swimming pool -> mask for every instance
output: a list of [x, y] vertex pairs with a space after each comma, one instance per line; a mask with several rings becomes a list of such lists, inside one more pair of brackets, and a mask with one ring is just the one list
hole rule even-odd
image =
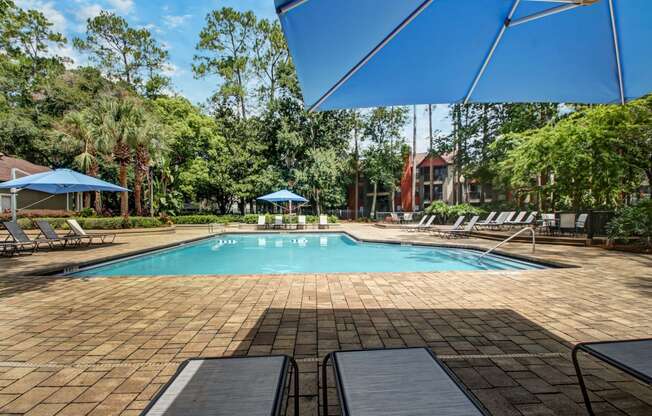
[[541, 269], [545, 266], [499, 256], [491, 255], [478, 262], [481, 252], [465, 249], [359, 242], [342, 233], [284, 234], [267, 234], [229, 234], [203, 240], [193, 243], [92, 267], [86, 268], [72, 274], [74, 276], [180, 275], [231, 275], [347, 272], [408, 272], [441, 271], [513, 270]]

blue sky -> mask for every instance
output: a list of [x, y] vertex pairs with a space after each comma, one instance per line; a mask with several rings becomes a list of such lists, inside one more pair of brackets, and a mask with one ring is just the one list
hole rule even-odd
[[[20, 7], [37, 9], [43, 12], [54, 25], [55, 29], [66, 35], [69, 40], [84, 33], [86, 20], [95, 16], [103, 9], [112, 11], [126, 18], [132, 26], [148, 28], [159, 41], [170, 51], [170, 66], [167, 74], [171, 77], [175, 90], [195, 103], [203, 103], [216, 88], [217, 79], [213, 78], [194, 79], [191, 67], [196, 44], [207, 13], [212, 10], [227, 6], [240, 10], [252, 10], [257, 16], [272, 19], [276, 18], [273, 0], [206, 0], [200, 1], [172, 0], [17, 0]], [[425, 107], [420, 106], [417, 111], [418, 119], [417, 123], [419, 142], [417, 148], [420, 151], [426, 150], [428, 131]], [[435, 110], [433, 118], [434, 127], [447, 133], [450, 129], [450, 122], [447, 118], [447, 107], [439, 105]], [[85, 58], [72, 48], [70, 44], [58, 52], [73, 59], [77, 64], [83, 64]], [[404, 134], [411, 142], [412, 134], [411, 122], [405, 129]]]

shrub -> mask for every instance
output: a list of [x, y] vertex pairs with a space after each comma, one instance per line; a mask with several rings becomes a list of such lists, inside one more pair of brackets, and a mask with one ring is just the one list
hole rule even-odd
[[442, 201], [437, 201], [433, 203], [425, 210], [426, 214], [437, 215], [440, 222], [449, 222], [454, 220], [459, 216], [485, 215], [485, 211], [483, 209], [467, 204], [449, 205]]
[[[76, 219], [82, 228], [86, 229], [107, 230], [111, 230], [137, 228], [151, 228], [162, 227], [166, 225], [161, 219], [149, 217], [130, 217], [126, 218], [120, 217], [93, 217], [89, 218], [77, 217]], [[17, 223], [24, 229], [36, 229], [32, 220], [47, 220], [55, 229], [68, 229], [66, 221], [65, 223], [66, 218], [20, 218]]]
[[637, 237], [641, 239], [646, 246], [652, 247], [652, 200], [646, 199], [633, 206], [626, 207], [620, 210], [615, 217], [607, 225], [607, 233], [610, 240], [621, 240], [627, 243], [632, 239]]
[[85, 208], [83, 208], [79, 214], [80, 217], [95, 217], [96, 215], [96, 213], [94, 209], [89, 207]]

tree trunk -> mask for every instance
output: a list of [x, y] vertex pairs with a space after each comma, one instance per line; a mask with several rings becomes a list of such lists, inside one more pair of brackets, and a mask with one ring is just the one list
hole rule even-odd
[[376, 211], [377, 191], [377, 183], [374, 182], [373, 185], [373, 190], [372, 203], [370, 212], [373, 213], [374, 219], [378, 219], [376, 217]]
[[317, 213], [318, 216], [321, 215], [321, 210], [320, 203], [321, 205], [320, 198], [320, 191], [316, 189], [315, 188], [314, 193], [315, 201]]
[[142, 192], [143, 172], [139, 169], [135, 169], [134, 176], [134, 189], [135, 211], [137, 216], [142, 216]]
[[91, 204], [91, 194], [90, 192], [86, 192], [85, 191], [84, 196], [83, 208], [90, 208]]
[[[120, 161], [119, 174], [120, 187], [127, 188], [127, 161]], [[129, 212], [128, 205], [128, 192], [124, 191], [125, 192], [121, 192], [120, 198], [121, 214], [123, 216], [128, 216]]]

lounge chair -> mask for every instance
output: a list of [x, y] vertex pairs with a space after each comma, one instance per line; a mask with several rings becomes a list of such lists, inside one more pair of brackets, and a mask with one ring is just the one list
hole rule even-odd
[[319, 221], [318, 228], [321, 229], [325, 228], [329, 228], [330, 226], [328, 222], [328, 218], [327, 215], [320, 215], [319, 217]]
[[93, 233], [91, 234], [87, 233], [75, 219], [69, 219], [65, 221], [68, 225], [72, 234], [73, 235], [84, 239], [89, 238], [89, 244], [92, 244], [95, 239], [99, 240], [101, 244], [109, 243], [113, 243], [117, 235], [116, 233]]
[[284, 227], [283, 218], [283, 216], [281, 215], [276, 215], [274, 221], [274, 227], [275, 229], [279, 229]]
[[569, 232], [575, 235], [576, 225], [576, 215], [573, 213], [561, 213], [559, 216], [559, 220], [558, 229], [560, 233]]
[[422, 225], [421, 227], [417, 227], [415, 231], [427, 231], [433, 228], [433, 223], [437, 216], [436, 215], [432, 215], [427, 221], [427, 222]]
[[292, 373], [294, 377], [294, 414], [299, 416], [299, 388], [297, 363], [290, 357], [285, 355], [254, 357], [198, 358], [184, 361], [170, 381], [163, 387], [146, 408], [142, 411], [141, 416], [198, 416], [209, 415], [213, 416], [242, 415], [280, 415], [284, 412], [283, 399], [286, 386]]
[[3, 222], [3, 226], [7, 229], [9, 235], [7, 238], [11, 237], [14, 241], [7, 241], [5, 242], [13, 243], [26, 246], [33, 245], [32, 250], [35, 250], [41, 247], [41, 245], [46, 245], [50, 248], [54, 248], [54, 242], [46, 239], [42, 239], [38, 238], [32, 240], [17, 223], [11, 222]]
[[583, 231], [586, 225], [587, 220], [588, 218], [588, 214], [584, 213], [578, 216], [575, 227], [575, 234], [579, 233], [577, 232], [579, 231]]
[[582, 351], [624, 372], [648, 385], [652, 385], [652, 338], [647, 339], [595, 342], [579, 343], [573, 348], [572, 355], [572, 359], [578, 379], [583, 398], [589, 415], [594, 415], [586, 385], [577, 358], [578, 353]]
[[476, 224], [477, 225], [475, 226], [492, 229], [491, 228], [501, 227], [508, 218], [510, 216], [511, 212], [499, 212], [501, 213], [497, 216], [495, 220], [484, 223], [486, 222], [484, 222]]
[[297, 220], [297, 229], [305, 229], [307, 224], [306, 223], [306, 216], [304, 215], [298, 215]]
[[412, 213], [404, 213], [401, 220], [402, 223], [409, 223], [413, 221], [413, 218], [414, 214]]
[[512, 226], [529, 226], [534, 224], [538, 213], [537, 211], [533, 211], [527, 218], [526, 220], [518, 222], [514, 222], [513, 221]]
[[518, 213], [514, 219], [507, 220], [504, 222], [504, 226], [508, 227], [512, 227], [517, 225], [524, 220], [525, 216], [527, 213], [527, 211], [522, 211]]
[[[428, 348], [402, 348], [400, 349], [386, 349], [332, 352], [325, 357], [322, 368], [325, 370], [328, 360], [332, 362], [342, 416], [371, 415], [377, 416], [394, 415], [480, 416], [489, 414], [482, 405], [448, 368]], [[327, 372], [323, 370], [322, 377], [323, 416], [328, 416], [328, 401]]]
[[41, 235], [45, 239], [49, 241], [56, 242], [62, 244], [63, 248], [67, 247], [69, 245], [79, 246], [82, 242], [82, 239], [87, 240], [90, 245], [90, 238], [86, 237], [82, 238], [82, 237], [72, 235], [66, 236], [59, 236], [49, 222], [44, 220], [37, 220], [39, 221], [34, 221], [34, 223], [40, 231], [39, 238]]
[[449, 232], [447, 231], [459, 230], [463, 222], [464, 222], [465, 216], [459, 216], [453, 225], [450, 227], [441, 226], [437, 227], [432, 227], [431, 230], [436, 234], [442, 237], [442, 233]]
[[419, 222], [420, 223], [414, 224], [403, 225], [403, 228], [409, 231], [415, 231], [419, 228], [423, 226], [426, 221], [427, 221], [429, 217], [428, 215], [424, 215]]
[[440, 231], [439, 234], [442, 237], [449, 238], [468, 237], [473, 230], [480, 216], [473, 216], [471, 219], [463, 228], [453, 229], [446, 231]]
[[36, 249], [36, 244], [32, 243], [22, 243], [13, 241], [11, 242], [0, 242], [0, 255], [7, 256], [12, 256], [16, 254], [33, 254]]
[[263, 229], [267, 228], [266, 220], [266, 216], [264, 215], [260, 215], [258, 216], [257, 225], [257, 229]]
[[477, 222], [476, 226], [479, 227], [487, 226], [491, 224], [496, 214], [496, 212], [491, 212], [485, 219], [485, 220]]

